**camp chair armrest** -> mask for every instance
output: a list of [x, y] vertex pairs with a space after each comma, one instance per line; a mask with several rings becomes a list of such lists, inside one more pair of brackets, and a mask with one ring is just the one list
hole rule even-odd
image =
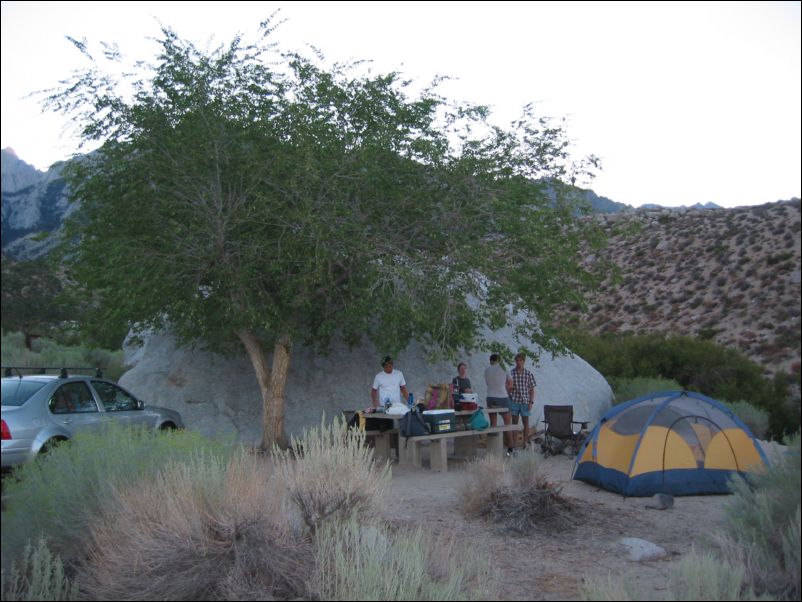
[[587, 428], [588, 423], [589, 425], [589, 421], [572, 421], [571, 424], [579, 424], [583, 430]]

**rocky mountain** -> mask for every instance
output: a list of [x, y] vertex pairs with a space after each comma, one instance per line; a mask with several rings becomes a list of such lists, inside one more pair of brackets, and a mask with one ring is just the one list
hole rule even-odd
[[800, 364], [800, 199], [732, 209], [638, 210], [634, 212], [596, 216], [610, 237], [605, 257], [588, 257], [586, 261], [610, 260], [620, 269], [620, 281], [607, 280], [592, 299], [587, 312], [582, 313], [573, 308], [563, 308], [563, 322], [567, 324], [577, 321], [592, 332], [666, 333], [702, 336], [737, 349], [772, 373], [780, 369], [798, 373]]
[[59, 230], [67, 216], [77, 208], [68, 202], [66, 183], [61, 174], [64, 163], [57, 163], [46, 172], [42, 172], [18, 158], [11, 148], [0, 150], [2, 161], [2, 226], [0, 234], [3, 254], [15, 259], [34, 259], [47, 253], [55, 243], [54, 233]]

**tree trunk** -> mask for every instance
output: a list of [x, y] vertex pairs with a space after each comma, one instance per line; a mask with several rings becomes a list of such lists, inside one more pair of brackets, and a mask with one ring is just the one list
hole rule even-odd
[[265, 411], [263, 419], [263, 435], [261, 447], [265, 450], [271, 449], [274, 443], [285, 450], [289, 445], [284, 429], [285, 407], [284, 393], [288, 372], [292, 345], [292, 341], [289, 335], [284, 334], [279, 336], [274, 346], [272, 372], [268, 396], [265, 400]]
[[263, 407], [263, 430], [260, 448], [266, 451], [271, 449], [274, 443], [285, 449], [288, 445], [284, 429], [284, 389], [286, 382], [291, 346], [291, 340], [289, 336], [283, 334], [276, 342], [274, 350], [272, 372], [268, 365], [268, 361], [261, 343], [253, 333], [244, 330], [237, 333], [244, 346], [254, 368], [262, 397]]

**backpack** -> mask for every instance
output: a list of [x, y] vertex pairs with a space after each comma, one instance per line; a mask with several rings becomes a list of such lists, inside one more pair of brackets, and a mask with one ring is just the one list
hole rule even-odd
[[478, 410], [470, 417], [469, 421], [469, 425], [472, 430], [486, 430], [489, 426], [489, 422], [483, 410]]
[[388, 420], [371, 418], [367, 417], [363, 411], [357, 411], [349, 418], [346, 424], [347, 428], [352, 428], [364, 431], [376, 431], [383, 432], [392, 428], [392, 421]]
[[454, 400], [451, 393], [451, 384], [428, 384], [424, 398], [424, 403], [429, 410], [438, 409], [454, 409]]
[[366, 426], [366, 419], [363, 411], [357, 411], [349, 418], [346, 424], [347, 428], [352, 428], [364, 431]]
[[411, 437], [425, 435], [430, 433], [430, 426], [424, 421], [422, 416], [419, 411], [418, 407], [413, 407], [400, 421], [400, 427], [399, 431], [401, 436], [405, 437], [407, 440]]

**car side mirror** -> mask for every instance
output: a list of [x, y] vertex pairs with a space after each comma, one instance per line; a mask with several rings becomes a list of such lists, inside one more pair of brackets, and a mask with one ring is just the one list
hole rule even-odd
[[141, 400], [137, 400], [137, 409], [140, 410], [144, 409], [145, 405], [143, 401]]

